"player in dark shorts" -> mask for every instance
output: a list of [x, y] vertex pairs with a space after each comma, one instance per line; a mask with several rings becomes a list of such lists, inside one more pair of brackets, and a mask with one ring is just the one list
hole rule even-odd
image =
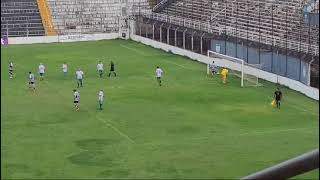
[[116, 77], [117, 76], [115, 70], [114, 64], [112, 60], [110, 66], [110, 71], [108, 76], [110, 77], [111, 75], [112, 72], [115, 76]]
[[74, 105], [77, 112], [79, 109], [80, 94], [76, 89], [73, 90], [74, 94]]
[[13, 63], [11, 62], [10, 61], [9, 65], [8, 69], [9, 67], [9, 73], [10, 79], [12, 79], [14, 75], [13, 72]]
[[277, 88], [277, 89], [274, 93], [275, 98], [276, 102], [276, 106], [279, 110], [280, 108], [282, 96], [282, 91], [281, 93], [280, 88]]

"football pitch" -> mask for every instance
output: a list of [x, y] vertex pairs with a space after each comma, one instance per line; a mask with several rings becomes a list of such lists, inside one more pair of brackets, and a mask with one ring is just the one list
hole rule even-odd
[[[211, 77], [206, 76], [206, 65], [191, 60], [187, 58], [167, 53], [132, 41], [116, 40], [107, 41], [21, 45], [14, 45], [1, 49], [1, 178], [7, 179], [28, 178], [26, 179], [45, 178], [61, 179], [134, 178], [180, 179], [193, 178], [220, 178], [237, 179], [304, 153], [319, 147], [319, 103], [295, 91], [282, 87], [283, 99], [281, 110], [275, 109], [270, 105], [276, 85], [263, 81], [263, 87], [240, 87], [240, 78], [231, 77], [227, 85], [221, 84], [219, 76]], [[76, 87], [75, 72], [80, 67], [84, 73], [84, 87], [79, 89], [81, 99], [79, 112], [73, 111], [73, 91]], [[29, 70], [36, 74], [36, 93], [29, 91], [27, 84]], [[164, 71], [163, 86], [159, 87], [155, 77], [156, 66], [160, 66]], [[38, 66], [41, 61], [47, 66], [45, 81], [39, 81]], [[101, 88], [105, 93], [105, 102], [103, 111], [98, 110], [98, 92]], [[95, 67], [100, 59], [105, 65], [106, 73], [101, 80]], [[117, 77], [107, 77], [110, 60], [114, 61]], [[11, 58], [15, 66], [15, 79], [9, 79], [8, 65]], [[319, 170], [295, 178], [302, 179], [318, 179]], [[66, 61], [69, 67], [68, 75], [64, 76], [61, 66]]]

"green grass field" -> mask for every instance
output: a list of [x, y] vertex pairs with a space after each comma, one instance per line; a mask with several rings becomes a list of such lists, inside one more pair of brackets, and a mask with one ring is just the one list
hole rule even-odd
[[[232, 77], [228, 85], [221, 84], [218, 77], [210, 78], [206, 76], [206, 66], [186, 58], [166, 53], [132, 41], [112, 40], [107, 41], [54, 44], [14, 45], [1, 49], [1, 163], [2, 179], [25, 178], [65, 178], [162, 178], [180, 179], [191, 178], [239, 178], [319, 147], [319, 103], [284, 87], [282, 89], [284, 96], [281, 110], [274, 109], [270, 105], [276, 85], [263, 81], [264, 87], [240, 88], [240, 79]], [[81, 96], [81, 105], [79, 113], [73, 110], [73, 90], [76, 86], [74, 71], [81, 66], [85, 74], [84, 87], [79, 89]], [[38, 78], [37, 68], [41, 61], [47, 68], [46, 81], [37, 81], [37, 94], [28, 91], [27, 82], [28, 72], [33, 71]], [[108, 68], [111, 59], [115, 62], [118, 77], [99, 79], [96, 70], [96, 65], [101, 58]], [[101, 88], [105, 91], [106, 100], [103, 111], [97, 111], [97, 93]], [[155, 69], [158, 64], [165, 71], [163, 86], [158, 86], [155, 77]], [[7, 67], [10, 58], [14, 59], [16, 76], [13, 80], [9, 78]], [[303, 179], [318, 179], [319, 170], [297, 177]], [[64, 78], [61, 67], [65, 60], [69, 65], [69, 74]]]

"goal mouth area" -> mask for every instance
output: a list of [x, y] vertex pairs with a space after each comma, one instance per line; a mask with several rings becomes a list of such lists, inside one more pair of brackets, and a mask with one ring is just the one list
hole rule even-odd
[[[247, 74], [244, 74], [244, 86], [242, 87], [259, 87], [263, 86], [263, 84], [259, 82], [259, 78], [258, 77]], [[233, 76], [234, 76], [241, 79], [241, 72], [234, 70], [230, 70], [230, 75]]]
[[[257, 76], [247, 73], [247, 70], [251, 68], [258, 69], [262, 69], [263, 65], [264, 64], [250, 64], [241, 59], [221, 54], [218, 53], [213, 51], [208, 50], [208, 54], [207, 54], [209, 58], [212, 58], [212, 61], [215, 61], [215, 64], [220, 67], [225, 67], [229, 69], [230, 70], [230, 74], [231, 76], [235, 76], [241, 79], [241, 87], [249, 86], [250, 87], [258, 87], [263, 86], [263, 84], [259, 82], [259, 78]], [[210, 64], [213, 62], [208, 62], [207, 67], [207, 72], [209, 75], [210, 71]]]

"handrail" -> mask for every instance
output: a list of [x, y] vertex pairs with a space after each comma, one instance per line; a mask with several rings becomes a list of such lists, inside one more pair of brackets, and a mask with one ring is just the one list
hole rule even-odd
[[281, 163], [266, 169], [253, 174], [242, 178], [242, 180], [257, 179], [286, 179], [305, 173], [315, 169], [319, 168], [319, 149], [317, 149], [299, 156]]
[[163, 7], [175, 1], [176, 0], [163, 0], [159, 2], [153, 9], [154, 12], [161, 11], [162, 8], [163, 10]]

